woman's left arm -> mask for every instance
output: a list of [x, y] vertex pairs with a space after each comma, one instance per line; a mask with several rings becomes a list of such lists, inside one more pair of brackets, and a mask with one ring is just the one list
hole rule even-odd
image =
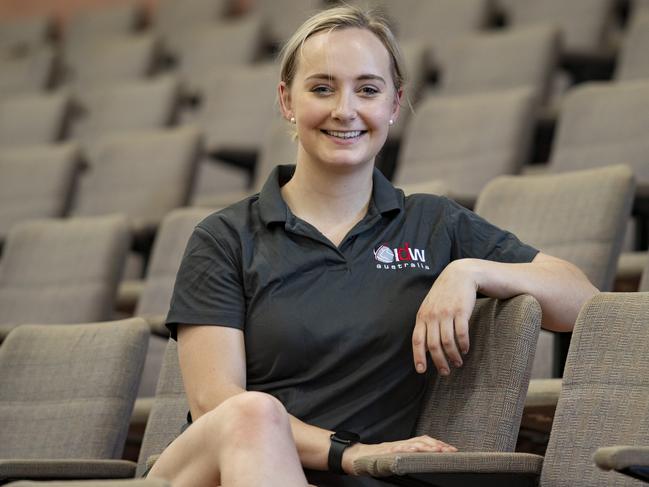
[[418, 372], [426, 371], [426, 350], [430, 353], [432, 360], [441, 375], [449, 374], [448, 361], [457, 367], [462, 366], [462, 357], [469, 349], [468, 323], [475, 304], [476, 291], [493, 298], [505, 299], [520, 294], [530, 294], [538, 300], [541, 306], [543, 328], [554, 331], [571, 331], [582, 304], [598, 291], [577, 267], [565, 261], [539, 252], [531, 263], [505, 263], [476, 259], [461, 259], [451, 262], [438, 277], [419, 309], [412, 338], [415, 366]]

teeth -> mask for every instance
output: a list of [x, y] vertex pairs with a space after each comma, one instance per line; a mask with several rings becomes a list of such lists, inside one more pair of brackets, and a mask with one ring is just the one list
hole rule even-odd
[[353, 138], [357, 137], [361, 135], [362, 131], [345, 131], [347, 132], [339, 131], [325, 131], [327, 134], [336, 137], [346, 139]]

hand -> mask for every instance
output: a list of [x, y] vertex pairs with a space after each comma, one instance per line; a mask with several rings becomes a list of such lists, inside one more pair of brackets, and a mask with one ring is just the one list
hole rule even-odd
[[404, 440], [392, 442], [387, 442], [376, 444], [367, 444], [357, 443], [346, 449], [343, 454], [342, 463], [343, 470], [350, 475], [355, 475], [353, 468], [353, 464], [356, 459], [364, 456], [397, 453], [430, 452], [456, 452], [457, 448], [426, 435], [425, 435]]
[[413, 355], [417, 372], [422, 373], [426, 371], [426, 349], [430, 353], [432, 360], [440, 375], [448, 375], [450, 371], [448, 361], [456, 367], [461, 367], [463, 363], [461, 354], [469, 353], [469, 338], [468, 323], [476, 301], [477, 283], [473, 277], [468, 260], [452, 261], [439, 276], [419, 308], [412, 337]]

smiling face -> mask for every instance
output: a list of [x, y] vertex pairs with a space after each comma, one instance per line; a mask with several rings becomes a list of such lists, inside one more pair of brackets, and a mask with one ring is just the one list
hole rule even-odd
[[390, 56], [380, 40], [370, 31], [357, 28], [348, 28], [317, 33], [307, 39], [298, 55], [297, 69], [289, 87], [284, 81], [279, 84], [280, 99], [284, 116], [288, 119], [295, 118], [299, 142], [298, 163], [331, 165], [340, 168], [349, 168], [373, 163], [375, 157], [386, 141], [390, 120], [397, 120], [401, 91], [396, 90], [392, 76]]

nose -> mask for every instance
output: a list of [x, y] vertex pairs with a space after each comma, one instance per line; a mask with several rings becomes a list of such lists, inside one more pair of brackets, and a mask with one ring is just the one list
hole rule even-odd
[[336, 98], [336, 102], [332, 112], [332, 118], [344, 122], [353, 121], [356, 117], [356, 108], [353, 93], [350, 93], [345, 90], [340, 92]]

